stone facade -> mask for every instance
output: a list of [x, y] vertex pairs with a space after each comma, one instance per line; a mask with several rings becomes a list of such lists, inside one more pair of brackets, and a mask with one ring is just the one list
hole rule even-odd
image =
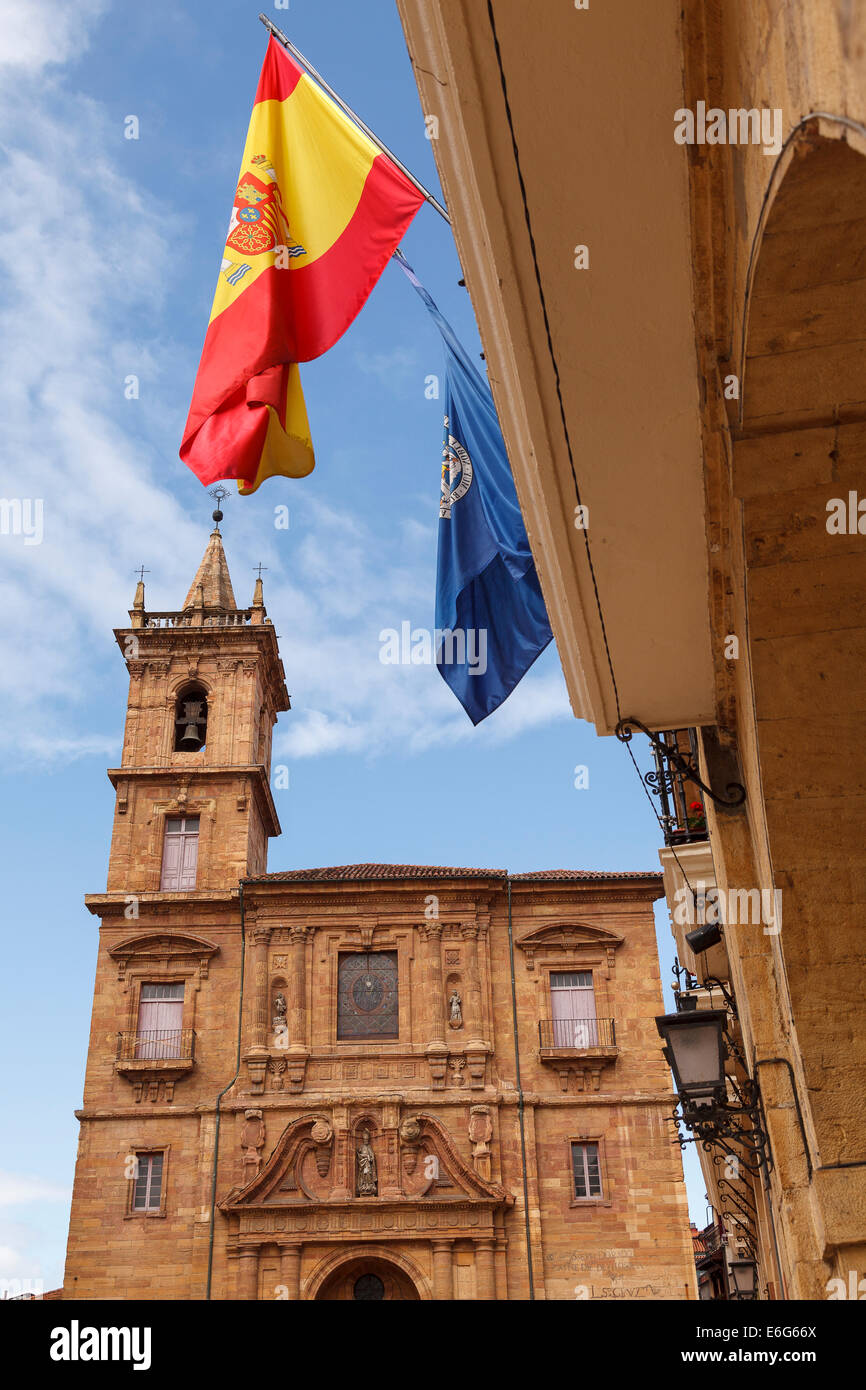
[[[384, 865], [266, 873], [266, 840], [280, 831], [269, 787], [270, 737], [276, 713], [289, 707], [275, 637], [258, 592], [250, 610], [236, 610], [217, 532], [183, 611], [147, 615], [142, 590], [118, 641], [130, 668], [130, 701], [121, 767], [109, 773], [118, 796], [107, 892], [87, 899], [102, 924], [64, 1289], [66, 1298], [205, 1298], [234, 1299], [681, 1299], [697, 1294], [681, 1165], [668, 1119], [674, 1101], [652, 1021], [662, 1006], [651, 902], [661, 894], [661, 875], [568, 871], [510, 876], [501, 871]], [[163, 887], [166, 831], [197, 825], [195, 882], [180, 889]], [[177, 710], [191, 682], [207, 699], [207, 737], [198, 752], [175, 751]], [[554, 1010], [551, 977], [581, 982], [580, 1023]]]

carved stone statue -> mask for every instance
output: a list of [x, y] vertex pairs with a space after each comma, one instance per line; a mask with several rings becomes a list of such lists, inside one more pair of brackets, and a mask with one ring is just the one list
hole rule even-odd
[[281, 1031], [286, 1027], [287, 1007], [287, 1003], [285, 994], [279, 991], [275, 996], [273, 1004], [273, 1016], [272, 1025], [275, 1030]]
[[455, 987], [452, 991], [449, 1002], [449, 1023], [452, 1028], [457, 1029], [463, 1027], [462, 1004], [461, 996]]
[[358, 1196], [374, 1196], [378, 1195], [377, 1168], [375, 1155], [370, 1143], [370, 1135], [368, 1130], [364, 1130], [361, 1143], [356, 1152], [357, 1177], [356, 1190]]

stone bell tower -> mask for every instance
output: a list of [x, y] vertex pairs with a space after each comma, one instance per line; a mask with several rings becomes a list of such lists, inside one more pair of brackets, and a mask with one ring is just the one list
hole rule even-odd
[[249, 607], [237, 606], [215, 511], [211, 536], [184, 603], [174, 611], [150, 611], [140, 579], [128, 625], [114, 632], [131, 677], [120, 766], [108, 770], [116, 795], [107, 889], [86, 897], [88, 910], [101, 920], [92, 1016], [68, 1244], [65, 1297], [157, 1297], [160, 1269], [173, 1271], [167, 1297], [202, 1297], [207, 1284], [213, 1174], [216, 1157], [215, 1099], [234, 1070], [244, 942], [240, 879], [266, 873], [268, 838], [281, 833], [270, 786], [271, 737], [278, 713], [290, 708], [275, 630], [266, 613], [259, 576]]
[[276, 636], [263, 603], [261, 578], [257, 578], [251, 606], [237, 607], [219, 529], [220, 512], [214, 512], [215, 526], [182, 608], [166, 613], [145, 610], [143, 582], [139, 581], [128, 627], [114, 632], [131, 674], [121, 766], [108, 771], [118, 795], [107, 886], [109, 892], [197, 891], [236, 888], [239, 879], [267, 871], [267, 839], [281, 832], [269, 784], [272, 731], [278, 713], [290, 708]]

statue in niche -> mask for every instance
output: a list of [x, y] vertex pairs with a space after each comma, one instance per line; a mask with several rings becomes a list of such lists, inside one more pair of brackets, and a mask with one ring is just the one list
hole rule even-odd
[[460, 994], [455, 987], [452, 991], [449, 1002], [449, 1024], [451, 1028], [456, 1029], [462, 1028], [463, 1024], [462, 1007], [462, 1002]]
[[287, 1006], [286, 997], [284, 993], [279, 992], [274, 996], [272, 1025], [275, 1031], [282, 1031], [286, 1028]]
[[357, 1196], [378, 1196], [377, 1171], [376, 1158], [370, 1142], [370, 1135], [369, 1130], [365, 1129], [362, 1136], [362, 1142], [356, 1151], [357, 1176], [356, 1191]]

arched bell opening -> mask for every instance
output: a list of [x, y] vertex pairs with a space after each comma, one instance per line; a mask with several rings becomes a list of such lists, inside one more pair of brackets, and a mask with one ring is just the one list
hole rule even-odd
[[175, 732], [174, 751], [179, 752], [199, 752], [205, 747], [207, 736], [208, 708], [207, 694], [202, 686], [195, 684], [183, 688], [177, 697], [175, 709]]

